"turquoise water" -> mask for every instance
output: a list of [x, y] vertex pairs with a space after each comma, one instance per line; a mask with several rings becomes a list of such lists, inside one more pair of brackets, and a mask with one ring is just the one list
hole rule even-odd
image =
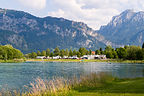
[[96, 73], [100, 72], [104, 72], [112, 74], [114, 76], [116, 76], [122, 78], [129, 78], [140, 77], [144, 77], [144, 64], [128, 64], [120, 63], [122, 64], [116, 63], [100, 63], [96, 62], [86, 63], [69, 63], [43, 62], [28, 62], [24, 63], [0, 63], [0, 89], [4, 88], [13, 89], [19, 89], [23, 88], [24, 85], [29, 85], [30, 82], [32, 82], [38, 77], [45, 79], [50, 79], [54, 77], [59, 77], [70, 78], [74, 76], [74, 75], [78, 76], [82, 74], [88, 74], [92, 72], [96, 72]]

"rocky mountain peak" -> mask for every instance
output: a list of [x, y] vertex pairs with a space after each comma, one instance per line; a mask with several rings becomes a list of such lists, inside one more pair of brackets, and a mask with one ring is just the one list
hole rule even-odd
[[131, 19], [135, 14], [136, 13], [132, 10], [129, 9], [123, 12], [119, 15], [113, 17], [111, 23], [110, 21], [109, 26], [111, 26], [115, 27], [130, 20], [131, 20]]
[[[144, 12], [140, 11], [141, 12], [135, 12], [132, 10], [127, 10], [118, 15], [113, 17], [111, 22], [109, 23], [105, 26], [101, 27], [101, 28], [98, 32], [102, 35], [107, 39], [113, 42], [113, 43], [127, 45], [138, 45], [140, 46], [144, 41], [144, 33], [143, 32], [144, 28]], [[138, 39], [139, 38], [141, 39]]]

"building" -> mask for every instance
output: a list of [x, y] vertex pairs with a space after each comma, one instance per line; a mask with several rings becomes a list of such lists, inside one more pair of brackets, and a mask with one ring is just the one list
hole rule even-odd
[[59, 56], [55, 56], [51, 59], [61, 59], [61, 57]]
[[36, 59], [46, 59], [46, 56], [37, 56]]
[[76, 56], [71, 56], [73, 57], [69, 57], [69, 59], [80, 59]]
[[68, 56], [65, 56], [61, 59], [68, 59]]
[[84, 59], [106, 59], [106, 55], [85, 55], [81, 58]]

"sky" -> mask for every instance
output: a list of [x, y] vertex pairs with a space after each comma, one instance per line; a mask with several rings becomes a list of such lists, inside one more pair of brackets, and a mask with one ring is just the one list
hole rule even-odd
[[106, 25], [112, 18], [112, 17], [119, 14], [123, 11], [128, 9], [132, 9], [136, 11], [144, 11], [144, 0], [0, 0], [0, 8], [2, 8], [18, 10], [27, 12], [38, 17], [44, 17], [49, 16], [58, 17], [62, 17], [66, 19], [72, 20], [85, 23], [90, 27], [97, 30], [101, 27], [99, 26]]

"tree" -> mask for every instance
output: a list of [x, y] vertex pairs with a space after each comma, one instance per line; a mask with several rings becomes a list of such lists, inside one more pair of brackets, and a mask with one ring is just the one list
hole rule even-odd
[[15, 57], [13, 56], [17, 56], [17, 54], [14, 55], [14, 52], [12, 48], [6, 48], [7, 55], [7, 59], [11, 60]]
[[112, 52], [113, 51], [107, 51], [106, 54], [107, 59], [108, 58], [112, 58], [110, 59], [114, 58], [114, 56]]
[[4, 55], [4, 60], [7, 60], [8, 57], [6, 52]]
[[37, 56], [38, 55], [34, 52], [31, 53], [31, 58], [36, 58]]
[[127, 55], [127, 52], [125, 48], [119, 47], [121, 48], [117, 48], [116, 51], [118, 55], [119, 58], [122, 59], [126, 59]]
[[54, 55], [52, 51], [50, 54], [50, 57], [53, 57]]
[[41, 56], [41, 52], [39, 51], [37, 51], [37, 56]]
[[144, 49], [144, 44], [143, 42], [142, 48]]
[[[14, 50], [13, 55], [13, 59], [19, 59], [24, 57], [23, 53], [19, 50], [17, 49], [12, 49]], [[36, 55], [37, 55], [37, 54], [36, 53]]]
[[70, 49], [69, 54], [70, 58], [71, 57], [73, 56], [73, 52], [72, 49]]
[[78, 51], [77, 53], [77, 57], [81, 58], [79, 57], [81, 57], [81, 53]]
[[50, 56], [50, 50], [49, 47], [46, 51], [46, 56]]
[[112, 51], [113, 49], [110, 45], [106, 47], [105, 50], [106, 51]]
[[82, 46], [79, 50], [79, 51], [81, 54], [81, 56], [85, 55], [89, 52], [85, 49], [87, 48], [82, 48]]
[[42, 56], [46, 56], [46, 51], [44, 49], [41, 53]]
[[60, 52], [60, 56], [63, 58], [65, 54], [65, 50], [63, 48]]
[[74, 48], [73, 53], [74, 56], [77, 55], [77, 52]]
[[[107, 58], [112, 58], [110, 59], [115, 58], [116, 58], [116, 53], [113, 51], [115, 51], [111, 46], [107, 46], [105, 49], [105, 53]], [[114, 55], [115, 55], [115, 56], [114, 57]]]
[[101, 55], [100, 50], [96, 50], [95, 53], [96, 55], [100, 55], [100, 53]]
[[126, 45], [125, 44], [124, 48], [127, 49], [130, 47]]
[[127, 57], [127, 59], [132, 60], [136, 60], [137, 58], [137, 51], [141, 49], [141, 47], [135, 46], [128, 46], [130, 47], [126, 49], [128, 54]]
[[0, 46], [0, 59], [4, 59], [4, 57], [6, 53], [4, 49]]
[[68, 49], [66, 49], [65, 54], [65, 56], [69, 56], [69, 52]]
[[7, 60], [8, 58], [6, 50], [4, 46], [0, 47], [2, 48], [0, 52], [1, 56], [3, 60]]
[[89, 49], [89, 55], [92, 55], [92, 51], [93, 50]]
[[136, 53], [137, 60], [143, 60], [144, 58], [144, 49], [139, 49]]
[[102, 48], [98, 49], [100, 50], [100, 54], [103, 54], [103, 52]]
[[112, 52], [114, 53], [112, 53], [113, 55], [113, 59], [117, 59], [118, 57], [117, 53], [114, 49]]
[[0, 46], [0, 59], [7, 60], [7, 59], [10, 60], [15, 59], [19, 59], [24, 57], [22, 52], [19, 50], [14, 48], [10, 45], [6, 45], [4, 46]]
[[54, 56], [56, 56], [60, 55], [60, 51], [58, 47], [57, 46], [54, 50]]

